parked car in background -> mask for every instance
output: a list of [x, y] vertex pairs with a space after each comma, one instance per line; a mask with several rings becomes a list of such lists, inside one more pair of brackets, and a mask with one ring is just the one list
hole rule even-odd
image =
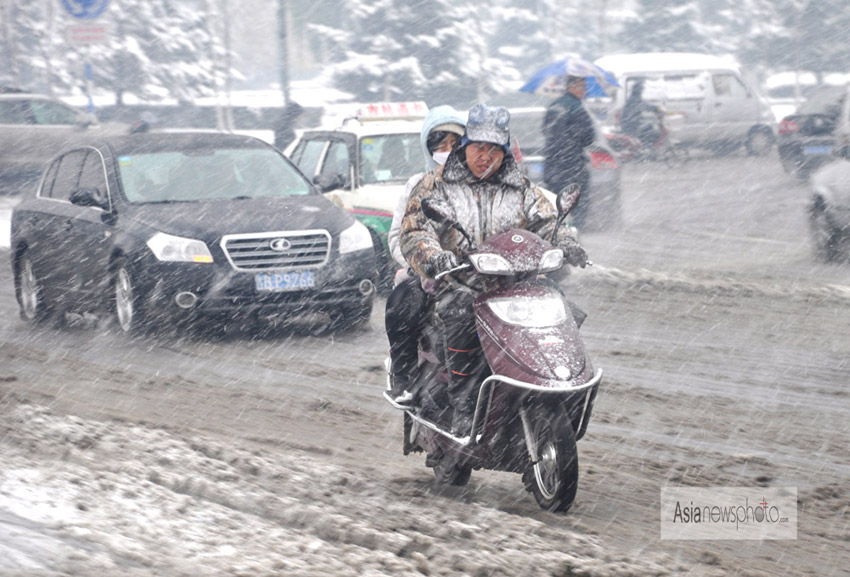
[[676, 134], [682, 145], [724, 151], [744, 145], [750, 155], [763, 155], [772, 149], [776, 138], [776, 120], [770, 106], [744, 77], [738, 67], [718, 57], [704, 54], [680, 53], [639, 53], [604, 56], [594, 63], [614, 75], [621, 87], [613, 91], [610, 97], [588, 99], [588, 107], [606, 124], [618, 129], [623, 108], [633, 86], [640, 81], [644, 82], [644, 100], [659, 106], [668, 114], [682, 115], [683, 121]]
[[[598, 126], [596, 143], [586, 149], [591, 178], [588, 194], [580, 196], [577, 207], [573, 209], [572, 223], [581, 231], [614, 229], [620, 225], [622, 217], [621, 186], [621, 166], [614, 153], [607, 144], [601, 130]], [[519, 151], [522, 163], [532, 181], [542, 185], [545, 158], [543, 154], [545, 142], [542, 126], [546, 111], [544, 107], [510, 108], [511, 117], [510, 124], [513, 146]], [[554, 203], [554, 193], [550, 198]]]
[[826, 164], [813, 173], [811, 178], [812, 186], [812, 195], [809, 207], [809, 218], [815, 254], [818, 259], [825, 262], [847, 262], [850, 258], [850, 84], [845, 89], [833, 131], [832, 162]]
[[847, 262], [850, 258], [850, 145], [844, 143], [835, 149], [835, 162], [823, 167], [812, 175], [812, 195], [809, 207], [809, 221], [815, 255], [817, 259], [823, 262]]
[[206, 317], [255, 319], [324, 312], [336, 326], [351, 326], [368, 320], [374, 300], [374, 249], [368, 229], [321, 195], [277, 149], [259, 140], [245, 136], [203, 133], [148, 133], [93, 141], [67, 149], [49, 163], [38, 186], [14, 208], [11, 224], [11, 250], [16, 295], [22, 318], [31, 323], [63, 318], [66, 311], [110, 310], [122, 331], [131, 334], [184, 320]]
[[340, 126], [328, 129], [305, 130], [287, 149], [286, 153], [304, 174], [315, 183], [326, 196], [350, 212], [368, 227], [377, 248], [377, 266], [382, 291], [390, 287], [397, 266], [388, 250], [387, 235], [392, 222], [393, 213], [409, 177], [426, 170], [420, 140], [421, 126], [428, 109], [423, 102], [400, 102], [396, 103], [380, 103], [364, 106], [356, 116], [344, 120]]
[[779, 134], [778, 149], [781, 162], [785, 171], [803, 180], [807, 179], [811, 173], [824, 164], [832, 160], [832, 152], [835, 142], [835, 132], [841, 111], [847, 95], [847, 86], [823, 85], [814, 90], [796, 112], [783, 118], [779, 124]]
[[82, 137], [117, 135], [129, 132], [129, 125], [116, 123], [100, 123], [93, 114], [72, 107], [58, 100], [42, 95], [7, 88], [0, 91], [0, 189], [8, 193], [15, 193], [36, 183], [46, 161], [65, 147]]

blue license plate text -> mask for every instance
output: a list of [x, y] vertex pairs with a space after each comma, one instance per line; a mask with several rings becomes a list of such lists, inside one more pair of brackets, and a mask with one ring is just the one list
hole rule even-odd
[[295, 271], [272, 273], [257, 273], [255, 276], [255, 282], [256, 290], [260, 292], [276, 292], [301, 290], [315, 287], [315, 273], [311, 270]]

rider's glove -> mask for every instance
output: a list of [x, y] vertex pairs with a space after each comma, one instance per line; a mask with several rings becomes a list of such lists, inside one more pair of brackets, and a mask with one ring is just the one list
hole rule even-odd
[[585, 267], [588, 261], [588, 256], [586, 250], [576, 241], [572, 239], [564, 239], [558, 242], [558, 247], [561, 248], [564, 254], [564, 258], [567, 263], [573, 266]]
[[428, 260], [430, 276], [434, 277], [440, 273], [450, 270], [458, 266], [457, 258], [453, 252], [444, 250], [436, 253]]

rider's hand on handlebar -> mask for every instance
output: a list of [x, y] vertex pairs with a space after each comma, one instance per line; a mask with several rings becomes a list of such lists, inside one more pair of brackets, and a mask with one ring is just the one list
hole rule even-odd
[[458, 266], [458, 261], [456, 255], [450, 251], [443, 250], [436, 253], [429, 259], [430, 274], [434, 277], [443, 272], [448, 271]]
[[565, 239], [558, 242], [558, 246], [563, 250], [565, 262], [573, 266], [577, 266], [584, 268], [588, 261], [588, 256], [586, 251], [577, 241], [570, 239]]

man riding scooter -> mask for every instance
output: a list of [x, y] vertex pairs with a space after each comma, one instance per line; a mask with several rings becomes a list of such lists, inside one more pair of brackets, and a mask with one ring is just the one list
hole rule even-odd
[[[557, 221], [557, 211], [537, 187], [529, 181], [517, 164], [510, 150], [509, 111], [504, 108], [477, 104], [469, 112], [465, 135], [456, 149], [452, 151], [442, 169], [427, 174], [412, 192], [402, 224], [400, 239], [402, 253], [413, 270], [423, 278], [434, 279], [438, 274], [454, 269], [468, 244], [457, 228], [441, 229], [422, 212], [421, 202], [427, 198], [438, 198], [451, 205], [461, 227], [476, 245], [490, 237], [513, 228], [529, 230], [544, 238], [552, 238]], [[446, 364], [450, 375], [447, 393], [453, 409], [452, 434], [461, 437], [469, 435], [477, 396], [478, 375], [484, 364], [475, 324], [473, 306], [476, 292], [468, 288], [485, 281], [462, 272], [453, 274], [458, 283], [440, 283], [434, 296], [436, 320], [442, 334]], [[565, 261], [572, 265], [584, 267], [587, 261], [586, 251], [572, 236], [565, 225], [557, 234], [557, 245], [563, 249]]]

